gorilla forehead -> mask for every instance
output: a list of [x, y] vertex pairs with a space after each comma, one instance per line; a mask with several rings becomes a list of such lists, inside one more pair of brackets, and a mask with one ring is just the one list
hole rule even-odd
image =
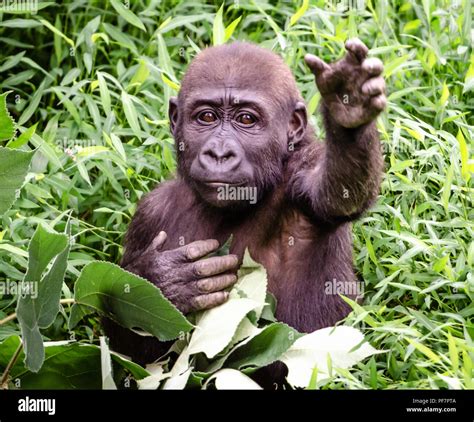
[[243, 93], [264, 99], [279, 105], [288, 102], [294, 103], [301, 100], [301, 96], [298, 90], [292, 73], [280, 56], [268, 50], [247, 42], [236, 42], [229, 44], [207, 48], [198, 54], [191, 63], [183, 79], [178, 101], [183, 105], [189, 99], [197, 97], [211, 90], [221, 90], [222, 95], [239, 96]]

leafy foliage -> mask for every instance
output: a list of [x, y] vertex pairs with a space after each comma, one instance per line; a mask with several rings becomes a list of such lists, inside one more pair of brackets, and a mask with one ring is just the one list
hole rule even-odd
[[[203, 340], [185, 328], [165, 362], [144, 369], [111, 353], [112, 367], [108, 366], [106, 344], [99, 348], [100, 328], [95, 310], [108, 313], [101, 300], [68, 306], [74, 301], [74, 287], [88, 293], [111, 287], [116, 301], [127, 283], [140, 290], [154, 287], [110, 264], [120, 261], [123, 235], [140, 197], [175, 171], [174, 152], [167, 121], [168, 99], [179, 91], [179, 81], [192, 57], [205, 46], [240, 39], [254, 41], [281, 54], [293, 71], [311, 114], [315, 113], [319, 98], [312, 76], [302, 63], [306, 51], [331, 61], [341, 56], [345, 38], [359, 36], [384, 63], [389, 95], [389, 109], [378, 121], [386, 159], [386, 172], [377, 206], [354, 226], [355, 262], [360, 278], [365, 281], [364, 303], [349, 302], [354, 310], [341, 327], [358, 329], [373, 348], [382, 351], [348, 369], [344, 364], [304, 371], [292, 383], [313, 388], [473, 388], [473, 335], [474, 256], [472, 203], [474, 75], [472, 1], [365, 1], [363, 9], [337, 8], [342, 2], [229, 1], [212, 3], [137, 0], [126, 7], [124, 2], [92, 0], [84, 3], [39, 2], [38, 13], [2, 13], [0, 17], [0, 256], [0, 286], [10, 287], [34, 275], [39, 286], [50, 286], [35, 299], [18, 300], [10, 291], [0, 290], [0, 372], [14, 363], [3, 384], [13, 388], [89, 388], [112, 387], [135, 387], [134, 378], [141, 388], [255, 387], [243, 374], [282, 357], [285, 351], [312, 340], [273, 320], [274, 300], [266, 291], [264, 268], [241, 268], [239, 285], [231, 292], [232, 302], [244, 305], [222, 337]], [[53, 239], [63, 246], [66, 237], [68, 245], [54, 254], [40, 254], [47, 264], [31, 261], [35, 246]], [[209, 317], [196, 314], [194, 323], [216, 333]], [[46, 343], [44, 363], [40, 370], [43, 341], [74, 339], [68, 344]], [[171, 308], [167, 309], [181, 327], [188, 326]], [[321, 138], [319, 117], [310, 118]], [[152, 302], [165, 303], [154, 289]], [[19, 343], [20, 330], [27, 356]], [[323, 344], [330, 345], [328, 332]], [[176, 335], [177, 327], [167, 327]]]

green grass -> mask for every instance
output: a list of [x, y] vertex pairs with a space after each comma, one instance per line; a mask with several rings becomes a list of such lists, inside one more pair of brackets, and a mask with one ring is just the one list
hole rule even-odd
[[[311, 72], [304, 66], [303, 55], [309, 51], [331, 62], [342, 55], [345, 39], [358, 35], [371, 49], [371, 54], [383, 60], [388, 88], [388, 109], [378, 121], [386, 159], [386, 172], [377, 206], [354, 226], [355, 262], [360, 278], [365, 280], [365, 298], [345, 322], [362, 329], [371, 345], [387, 352], [374, 356], [350, 371], [337, 373], [325, 388], [474, 388], [473, 376], [474, 338], [474, 275], [472, 152], [474, 95], [473, 8], [471, 0], [449, 1], [366, 1], [364, 10], [337, 11], [333, 6], [341, 2], [312, 1], [308, 9], [289, 1], [262, 2], [240, 1], [212, 2], [131, 1], [133, 16], [120, 1], [109, 2], [93, 0], [59, 4], [46, 2], [38, 14], [0, 14], [0, 92], [13, 91], [8, 95], [9, 110], [22, 134], [36, 122], [36, 134], [19, 149], [38, 149], [21, 196], [0, 221], [0, 279], [21, 280], [27, 266], [25, 252], [38, 222], [43, 221], [62, 232], [69, 218], [75, 242], [68, 261], [67, 280], [69, 290], [85, 264], [98, 259], [117, 263], [121, 255], [123, 235], [140, 197], [175, 171], [173, 144], [168, 128], [167, 107], [169, 97], [175, 94], [187, 65], [199, 49], [233, 39], [244, 39], [261, 44], [281, 54], [292, 69], [318, 128], [317, 135], [324, 137], [316, 111], [319, 98]], [[67, 334], [64, 311], [44, 334], [53, 339], [63, 339]], [[76, 331], [77, 337], [97, 341], [99, 327], [93, 319]], [[11, 299], [7, 296], [0, 298], [0, 319], [15, 311]], [[17, 326], [11, 323], [0, 328], [14, 331]], [[66, 287], [62, 294], [67, 298], [70, 294]]]

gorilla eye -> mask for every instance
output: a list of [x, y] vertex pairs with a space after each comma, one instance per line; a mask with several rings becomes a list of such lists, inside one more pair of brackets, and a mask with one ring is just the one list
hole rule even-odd
[[198, 116], [198, 120], [205, 123], [214, 123], [217, 119], [217, 118], [216, 114], [210, 111], [202, 111]]
[[256, 119], [252, 114], [248, 113], [243, 113], [238, 116], [236, 120], [237, 120], [237, 122], [242, 124], [245, 125], [251, 125], [255, 123], [256, 121]]

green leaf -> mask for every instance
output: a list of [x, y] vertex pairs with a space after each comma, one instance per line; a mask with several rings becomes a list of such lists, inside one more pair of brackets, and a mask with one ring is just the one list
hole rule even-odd
[[99, 85], [99, 89], [102, 105], [105, 113], [108, 115], [111, 113], [111, 99], [109, 90], [106, 82], [101, 72], [97, 72], [98, 83]]
[[405, 24], [402, 31], [404, 33], [410, 32], [414, 32], [419, 28], [421, 24], [421, 20], [417, 19], [410, 21]]
[[150, 72], [147, 65], [145, 61], [141, 60], [140, 61], [138, 68], [134, 74], [130, 82], [129, 86], [139, 86], [145, 82], [148, 78], [150, 74]]
[[27, 143], [32, 137], [35, 134], [37, 126], [37, 123], [36, 123], [23, 132], [18, 138], [10, 141], [7, 145], [7, 147], [12, 148], [12, 149], [19, 148]]
[[303, 4], [291, 18], [290, 21], [290, 26], [292, 26], [304, 15], [307, 10], [309, 6], [309, 0], [303, 0]]
[[441, 361], [441, 358], [428, 347], [421, 343], [410, 338], [406, 338], [407, 341], [415, 348], [420, 352], [426, 356], [432, 363], [437, 363]]
[[244, 255], [242, 266], [238, 273], [238, 281], [234, 287], [234, 291], [241, 297], [248, 298], [253, 300], [260, 304], [254, 311], [255, 313], [255, 320], [259, 319], [264, 309], [267, 290], [267, 273], [265, 268], [260, 264], [253, 261], [247, 249]]
[[6, 98], [10, 91], [0, 95], [0, 141], [9, 140], [14, 136], [15, 130], [15, 123], [8, 110], [6, 104]]
[[[23, 281], [23, 295], [19, 297], [16, 311], [21, 329], [25, 352], [25, 364], [31, 371], [36, 372], [42, 367], [44, 357], [43, 341], [39, 329], [49, 327], [53, 322], [59, 310], [59, 302], [69, 253], [68, 238], [67, 234], [60, 234], [49, 228], [40, 224], [34, 234], [29, 245], [28, 269]], [[50, 268], [46, 271], [47, 267], [52, 261]]]
[[163, 72], [161, 75], [161, 77], [164, 83], [172, 89], [176, 91], [178, 91], [180, 90], [180, 86], [179, 84], [174, 82], [167, 77]]
[[297, 339], [280, 360], [288, 367], [288, 375], [287, 380], [292, 386], [306, 388], [310, 383], [314, 368], [317, 368], [317, 378], [318, 382], [328, 377], [332, 368], [346, 369], [354, 365], [365, 358], [379, 352], [367, 343], [363, 343], [364, 338], [361, 332], [354, 328], [346, 326], [338, 326], [325, 328], [303, 336]]
[[9, 148], [0, 147], [0, 216], [10, 209], [16, 198], [19, 191], [23, 184], [31, 162], [34, 152], [34, 151], [29, 152], [7, 149]]
[[303, 336], [294, 329], [283, 323], [274, 323], [265, 327], [263, 331], [255, 336], [247, 343], [241, 347], [237, 348], [228, 358], [225, 365], [232, 368], [241, 369], [252, 367], [262, 367], [276, 361], [292, 346], [296, 339]]
[[127, 120], [135, 135], [139, 138], [141, 138], [141, 131], [139, 123], [138, 118], [137, 112], [131, 98], [132, 97], [123, 90], [121, 97], [125, 115]]
[[206, 257], [220, 256], [224, 256], [229, 254], [230, 253], [230, 249], [233, 239], [233, 235], [231, 234], [224, 244], [216, 251], [212, 253], [211, 253]]
[[448, 86], [445, 81], [443, 83], [441, 95], [439, 101], [439, 105], [443, 108], [446, 104], [449, 98], [450, 93], [449, 90]]
[[[20, 389], [37, 389], [41, 390], [58, 389], [91, 389], [98, 390], [102, 388], [101, 367], [101, 348], [95, 345], [73, 342], [50, 342], [45, 344], [45, 362], [38, 373], [29, 372], [23, 363], [24, 354], [22, 351], [10, 373], [12, 379], [19, 380]], [[20, 337], [12, 336], [0, 343], [0, 373], [2, 373], [20, 343]], [[149, 375], [147, 371], [136, 364], [112, 352], [111, 356], [115, 369], [122, 367], [137, 380]], [[10, 387], [17, 388], [14, 381]]]
[[223, 2], [217, 13], [216, 14], [213, 25], [213, 45], [215, 46], [220, 45], [225, 43], [225, 28], [223, 22], [223, 14], [224, 4]]
[[94, 262], [89, 264], [84, 268], [75, 284], [75, 299], [78, 304], [88, 306], [92, 308], [123, 326], [130, 329], [141, 329], [164, 341], [177, 338], [180, 334], [190, 331], [192, 326], [182, 314], [164, 297], [160, 290], [148, 281], [129, 272], [111, 263], [105, 262]]
[[117, 12], [123, 18], [129, 23], [135, 26], [145, 32], [146, 32], [146, 29], [144, 25], [137, 15], [135, 15], [132, 11], [125, 7], [121, 1], [117, 0], [111, 0], [111, 3], [113, 7]]
[[224, 42], [227, 42], [232, 36], [236, 28], [240, 22], [242, 18], [242, 16], [241, 16], [237, 18], [225, 29], [224, 40]]
[[50, 23], [44, 19], [38, 19], [40, 23], [51, 31], [56, 35], [62, 38], [73, 48], [75, 47], [74, 41], [68, 37]]
[[40, 103], [44, 91], [45, 83], [44, 79], [43, 81], [29, 101], [29, 104], [23, 112], [18, 121], [18, 125], [24, 125], [31, 117], [37, 109]]
[[260, 305], [258, 302], [249, 299], [241, 298], [230, 298], [227, 302], [221, 305], [204, 312], [201, 317], [191, 338], [189, 345], [189, 354], [205, 353], [208, 358], [212, 358], [224, 349], [232, 339], [240, 323], [248, 313]]
[[102, 388], [105, 390], [117, 390], [117, 386], [115, 384], [113, 377], [113, 372], [111, 356], [109, 348], [105, 337], [101, 335], [100, 340], [101, 361], [102, 383]]
[[442, 202], [446, 213], [448, 214], [449, 212], [449, 201], [451, 192], [453, 175], [454, 175], [454, 167], [452, 162], [446, 173], [446, 175], [442, 191]]
[[469, 181], [469, 180], [471, 176], [468, 165], [469, 157], [468, 149], [466, 141], [462, 132], [460, 128], [455, 138], [458, 140], [459, 144], [461, 160], [461, 174], [464, 180]]

